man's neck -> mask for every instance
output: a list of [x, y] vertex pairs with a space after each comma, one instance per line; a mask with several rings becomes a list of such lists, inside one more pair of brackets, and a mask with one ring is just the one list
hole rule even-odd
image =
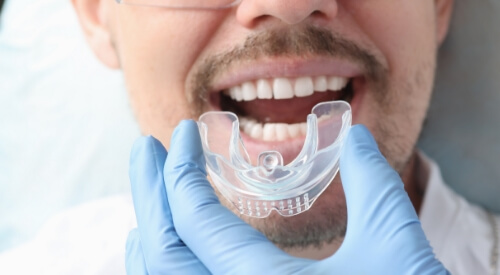
[[405, 186], [405, 189], [418, 215], [420, 210], [422, 202], [424, 197], [425, 191], [429, 177], [429, 168], [416, 149], [410, 158], [408, 163], [401, 176]]

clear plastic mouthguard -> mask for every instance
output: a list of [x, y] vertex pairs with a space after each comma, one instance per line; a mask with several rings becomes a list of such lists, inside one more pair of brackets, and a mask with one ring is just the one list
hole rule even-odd
[[285, 143], [293, 144], [293, 140], [278, 142], [267, 142], [264, 150], [260, 152], [255, 164], [252, 164], [251, 159], [244, 145], [240, 132], [238, 117], [233, 112], [208, 112], [200, 116], [198, 124], [202, 141], [208, 172], [214, 184], [223, 196], [227, 199], [244, 215], [263, 218], [268, 216], [273, 209], [283, 216], [293, 216], [307, 211], [331, 182], [339, 170], [340, 149], [351, 125], [351, 107], [347, 102], [341, 101], [321, 102], [312, 108], [312, 112], [307, 117], [307, 133], [300, 153], [289, 163], [285, 165], [282, 153], [286, 154], [285, 150], [289, 150]]

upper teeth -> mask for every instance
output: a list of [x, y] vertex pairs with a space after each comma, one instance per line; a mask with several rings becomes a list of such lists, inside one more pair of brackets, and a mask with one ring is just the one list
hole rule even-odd
[[257, 99], [287, 99], [295, 97], [304, 97], [313, 94], [313, 92], [336, 91], [342, 90], [348, 84], [348, 78], [333, 76], [317, 76], [315, 77], [301, 77], [293, 79], [285, 78], [264, 79], [260, 79], [256, 81], [248, 81], [238, 86], [235, 86], [225, 91], [233, 100], [240, 101], [251, 101]]

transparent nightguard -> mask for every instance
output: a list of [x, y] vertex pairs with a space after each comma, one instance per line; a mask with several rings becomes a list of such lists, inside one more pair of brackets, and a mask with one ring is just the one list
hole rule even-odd
[[315, 201], [331, 182], [339, 170], [339, 160], [342, 144], [351, 126], [351, 107], [345, 100], [318, 103], [307, 117], [307, 131], [301, 151], [289, 164], [284, 164], [282, 155], [279, 151], [277, 142], [269, 142], [269, 146], [258, 155], [256, 163], [252, 163], [240, 133], [238, 117], [233, 112], [207, 112], [200, 116], [198, 124], [207, 165], [207, 170], [214, 184], [223, 196], [227, 199], [238, 209], [240, 213], [251, 217], [266, 218], [274, 209], [283, 216], [291, 216], [303, 213], [312, 207]]

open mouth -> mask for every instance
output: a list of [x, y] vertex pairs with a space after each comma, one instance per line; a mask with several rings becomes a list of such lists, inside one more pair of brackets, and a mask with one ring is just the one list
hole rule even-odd
[[305, 76], [293, 78], [281, 77], [246, 81], [240, 84], [213, 94], [210, 101], [221, 110], [236, 113], [240, 122], [240, 129], [242, 135], [255, 141], [274, 142], [279, 142], [298, 139], [303, 140], [307, 129], [306, 119], [315, 105], [321, 102], [339, 100], [350, 102], [353, 96], [352, 82], [350, 78], [337, 76]]

